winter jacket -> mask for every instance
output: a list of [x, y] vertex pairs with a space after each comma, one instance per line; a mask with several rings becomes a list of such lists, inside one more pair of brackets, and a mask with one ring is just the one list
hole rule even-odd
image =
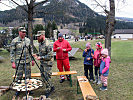
[[[69, 58], [68, 55], [68, 51], [71, 51], [72, 49], [68, 41], [63, 39], [63, 40], [61, 43], [58, 39], [54, 44], [53, 47], [53, 51], [56, 52], [56, 59], [59, 60], [68, 59]], [[63, 49], [66, 49], [66, 51], [63, 51]], [[60, 47], [60, 49], [56, 49], [59, 47]]]
[[[91, 54], [92, 52], [94, 55], [94, 50], [93, 49], [89, 49], [89, 50], [86, 51], [88, 52], [83, 51], [83, 55], [82, 55], [84, 58], [84, 64], [87, 65], [93, 65], [93, 58]], [[87, 58], [90, 58], [90, 60], [87, 60]]]
[[100, 66], [100, 73], [104, 76], [108, 76], [109, 72], [109, 66], [111, 62], [111, 60], [109, 56], [107, 56], [107, 58], [102, 59]]
[[94, 66], [96, 67], [100, 67], [101, 61], [101, 59], [100, 59], [102, 48], [101, 51], [97, 50], [94, 52], [94, 58], [93, 56], [94, 62]]

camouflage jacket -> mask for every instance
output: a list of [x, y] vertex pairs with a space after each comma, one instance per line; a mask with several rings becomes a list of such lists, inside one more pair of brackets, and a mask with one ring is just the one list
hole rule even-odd
[[46, 63], [51, 66], [53, 65], [53, 55], [52, 48], [48, 42], [45, 42], [48, 40], [44, 39], [46, 40], [40, 43], [39, 44], [39, 55], [41, 58], [40, 62], [42, 63], [40, 64]]
[[[21, 57], [22, 49], [23, 51], [23, 52], [20, 62], [21, 63], [25, 63], [25, 53], [26, 55], [26, 63], [29, 63], [31, 60], [30, 52], [31, 54], [32, 52], [30, 44], [30, 39], [25, 37], [23, 40], [19, 37], [16, 37], [16, 38], [12, 40], [10, 50], [11, 64], [12, 62], [19, 63], [20, 55]], [[23, 48], [23, 46], [24, 47], [24, 49], [24, 51]], [[24, 46], [27, 46], [25, 47]]]

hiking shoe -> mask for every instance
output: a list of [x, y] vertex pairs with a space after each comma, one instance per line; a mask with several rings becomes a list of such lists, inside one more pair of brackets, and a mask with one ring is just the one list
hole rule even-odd
[[64, 79], [62, 79], [61, 78], [60, 83], [62, 83], [66, 80]]
[[68, 81], [70, 81], [70, 78], [67, 78]]
[[70, 75], [65, 75], [67, 76], [67, 80], [70, 81]]
[[92, 82], [95, 80], [91, 79], [88, 81]]
[[99, 76], [98, 80], [97, 85], [101, 84], [101, 77]]
[[93, 80], [93, 83], [97, 83], [98, 81], [99, 80], [95, 80], [94, 82]]
[[107, 86], [104, 86], [100, 87], [100, 90], [104, 91], [107, 90]]
[[102, 81], [98, 80], [97, 85], [101, 84], [101, 82]]
[[93, 83], [97, 83], [98, 81], [98, 77], [99, 76], [95, 75], [95, 81], [93, 81]]
[[50, 94], [50, 92], [46, 93], [45, 94], [46, 98], [48, 98]]

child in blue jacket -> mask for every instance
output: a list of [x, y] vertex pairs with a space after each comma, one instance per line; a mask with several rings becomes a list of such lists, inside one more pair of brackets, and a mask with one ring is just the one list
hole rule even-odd
[[[84, 75], [85, 75], [88, 80], [89, 78], [89, 81], [94, 81], [93, 70], [93, 57], [92, 57], [94, 53], [94, 51], [91, 47], [91, 44], [89, 42], [86, 44], [86, 48], [83, 52], [84, 62]], [[88, 76], [88, 71], [89, 69], [89, 73], [90, 79]]]
[[107, 81], [109, 72], [109, 68], [111, 61], [110, 57], [108, 55], [108, 49], [103, 49], [101, 52], [102, 56], [102, 60], [100, 66], [101, 79], [102, 87], [100, 87], [100, 90], [107, 90]]

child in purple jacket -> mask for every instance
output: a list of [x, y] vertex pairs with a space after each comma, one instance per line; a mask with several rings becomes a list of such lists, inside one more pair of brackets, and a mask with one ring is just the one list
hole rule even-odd
[[100, 90], [107, 90], [107, 81], [109, 72], [109, 68], [111, 61], [110, 57], [108, 55], [108, 49], [103, 49], [101, 52], [102, 56], [102, 60], [100, 66], [101, 79], [102, 87], [100, 87]]

